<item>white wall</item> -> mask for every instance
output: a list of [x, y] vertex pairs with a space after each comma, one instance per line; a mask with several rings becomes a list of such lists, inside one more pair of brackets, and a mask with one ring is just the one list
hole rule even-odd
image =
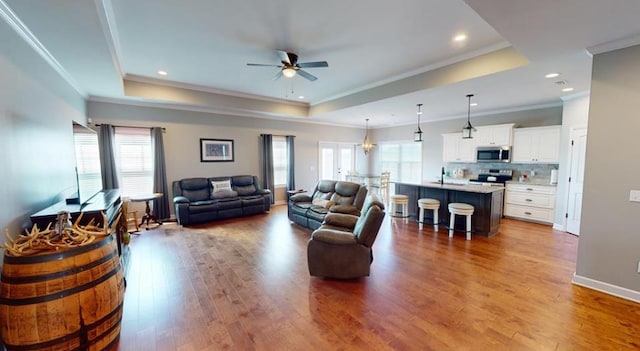
[[[2, 202], [0, 209], [0, 230], [7, 228], [14, 237], [30, 224], [29, 216], [62, 198], [75, 188], [75, 163], [72, 130], [72, 120], [82, 124], [86, 123], [84, 99], [74, 90], [3, 21], [0, 22], [0, 75], [2, 82], [0, 93], [0, 196]], [[5, 241], [3, 234], [0, 243]]]
[[582, 127], [587, 127], [588, 122], [589, 104], [589, 95], [582, 95], [564, 100], [562, 118], [562, 123], [560, 147], [560, 166], [558, 170], [558, 178], [555, 220], [554, 227], [560, 230], [566, 230], [566, 220], [568, 193], [569, 187], [568, 178], [569, 178], [571, 134], [572, 129]]
[[[243, 174], [260, 175], [261, 169], [259, 151], [260, 134], [295, 135], [296, 188], [312, 190], [318, 181], [318, 142], [323, 141], [346, 142], [360, 143], [364, 135], [364, 129], [339, 127], [317, 124], [232, 116], [224, 116], [201, 112], [183, 111], [91, 101], [88, 104], [88, 115], [94, 123], [106, 123], [125, 126], [166, 127], [164, 136], [167, 173], [168, 182], [184, 178], [197, 177], [226, 176]], [[234, 139], [235, 162], [200, 162], [200, 138]], [[358, 163], [364, 162], [359, 154]]]
[[640, 275], [637, 271], [640, 258], [640, 236], [639, 231], [640, 203], [629, 202], [629, 190], [640, 189], [640, 158], [638, 153], [640, 149], [638, 105], [640, 98], [640, 45], [594, 56], [589, 116], [589, 124], [581, 228], [575, 281], [621, 294], [628, 293], [640, 301]]

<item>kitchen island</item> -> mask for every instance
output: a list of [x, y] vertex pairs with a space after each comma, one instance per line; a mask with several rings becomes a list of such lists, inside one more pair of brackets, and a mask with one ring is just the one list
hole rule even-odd
[[[409, 216], [417, 219], [418, 209], [417, 200], [421, 198], [432, 198], [440, 201], [439, 217], [442, 224], [449, 225], [449, 217], [448, 204], [455, 202], [466, 203], [475, 206], [474, 213], [472, 217], [472, 225], [473, 235], [480, 235], [489, 237], [497, 234], [502, 216], [504, 196], [504, 186], [490, 186], [459, 184], [442, 184], [434, 182], [411, 183], [395, 182], [395, 193], [409, 196]], [[465, 216], [456, 216], [456, 228], [461, 230], [465, 228]], [[433, 223], [433, 211], [425, 211], [425, 223]]]

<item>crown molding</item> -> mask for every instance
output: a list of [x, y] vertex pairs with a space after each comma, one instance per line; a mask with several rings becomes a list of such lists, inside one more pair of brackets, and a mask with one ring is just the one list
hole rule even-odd
[[586, 48], [591, 55], [595, 55], [628, 47], [638, 45], [640, 45], [640, 34], [636, 34], [636, 35], [607, 42]]
[[122, 51], [119, 38], [119, 35], [116, 24], [115, 17], [111, 0], [95, 0], [96, 11], [102, 26], [103, 31], [112, 60], [113, 63], [116, 69], [122, 78], [125, 74], [121, 64], [122, 60]]
[[233, 91], [219, 89], [198, 85], [165, 80], [129, 74], [125, 74], [124, 80], [169, 87], [190, 90], [226, 96], [236, 97], [257, 100], [278, 103], [292, 106], [305, 107], [309, 106], [309, 102], [294, 101], [274, 98]]
[[280, 115], [268, 113], [251, 112], [234, 109], [215, 108], [210, 106], [165, 102], [154, 100], [148, 100], [141, 98], [134, 98], [130, 97], [124, 98], [120, 98], [96, 96], [89, 96], [87, 99], [88, 102], [98, 102], [130, 106], [144, 107], [184, 111], [208, 113], [217, 115], [223, 117], [234, 116], [250, 118], [268, 119], [288, 122], [303, 123], [307, 123], [319, 125], [323, 125], [336, 126], [350, 128], [365, 129], [362, 127], [356, 126], [349, 124], [310, 120], [309, 117], [287, 117]]
[[20, 37], [56, 71], [76, 92], [84, 98], [88, 95], [64, 68], [46, 48], [29, 29], [17, 16], [5, 2], [4, 0], [0, 0], [0, 17], [8, 23]]
[[588, 91], [579, 92], [574, 94], [568, 95], [561, 97], [561, 100], [564, 102], [570, 101], [588, 96], [590, 95], [590, 90], [586, 90]]

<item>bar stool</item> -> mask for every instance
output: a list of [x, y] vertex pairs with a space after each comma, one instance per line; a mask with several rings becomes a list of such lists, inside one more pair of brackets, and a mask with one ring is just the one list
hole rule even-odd
[[[408, 196], [404, 195], [392, 195], [390, 198], [390, 202], [391, 216], [396, 217], [401, 217], [405, 218], [408, 217]], [[402, 216], [397, 216], [397, 208], [398, 204], [402, 206]]]
[[429, 198], [423, 198], [418, 200], [419, 214], [419, 229], [423, 229], [424, 213], [425, 210], [433, 210], [434, 214], [433, 221], [434, 231], [438, 232], [438, 223], [439, 221], [438, 214], [440, 203], [438, 200]]
[[454, 228], [455, 222], [455, 214], [466, 216], [466, 240], [471, 240], [471, 217], [474, 211], [474, 206], [468, 204], [462, 203], [449, 203], [448, 208], [450, 215], [449, 238], [453, 237]]

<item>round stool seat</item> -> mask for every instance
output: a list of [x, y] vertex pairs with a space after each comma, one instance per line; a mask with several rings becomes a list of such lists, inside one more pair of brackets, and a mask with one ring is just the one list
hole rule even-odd
[[474, 211], [474, 206], [468, 204], [462, 203], [450, 203], [448, 206], [449, 212], [462, 215], [472, 215]]
[[420, 208], [429, 209], [434, 209], [439, 208], [440, 204], [439, 200], [427, 198], [422, 198], [418, 200], [418, 205]]
[[455, 222], [455, 215], [462, 215], [466, 216], [466, 239], [471, 241], [471, 217], [474, 211], [474, 206], [464, 203], [451, 203], [447, 206], [450, 213], [450, 217], [449, 238], [453, 237], [454, 228]]
[[408, 201], [408, 196], [404, 195], [393, 195], [389, 198], [393, 201], [399, 203], [404, 201]]
[[[395, 217], [399, 217], [408, 218], [408, 210], [409, 196], [397, 194], [390, 197], [390, 204], [391, 216]], [[401, 216], [397, 216], [397, 206], [399, 205], [402, 207]]]

